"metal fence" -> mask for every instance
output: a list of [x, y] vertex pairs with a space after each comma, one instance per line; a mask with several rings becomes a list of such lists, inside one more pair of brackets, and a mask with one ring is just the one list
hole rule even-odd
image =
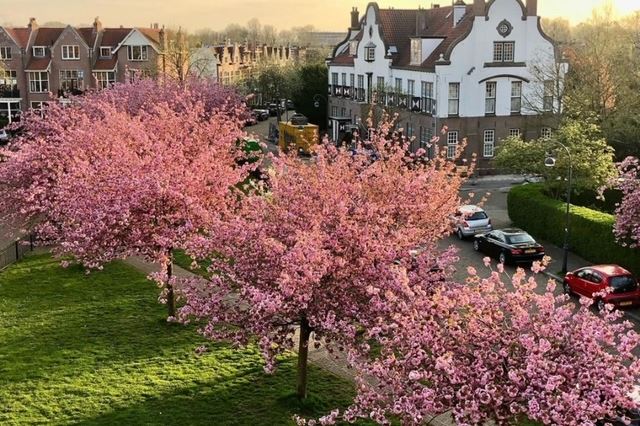
[[34, 239], [32, 235], [28, 235], [21, 238], [0, 250], [0, 270], [4, 269], [8, 266], [22, 259], [27, 252], [33, 251], [34, 247]]

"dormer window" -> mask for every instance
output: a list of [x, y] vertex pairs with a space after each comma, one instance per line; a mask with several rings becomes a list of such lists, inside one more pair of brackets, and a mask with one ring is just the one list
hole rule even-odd
[[356, 56], [357, 54], [358, 42], [357, 40], [354, 40], [350, 41], [349, 54], [352, 56]]
[[420, 65], [422, 62], [422, 40], [420, 39], [412, 39], [411, 42], [411, 65]]
[[62, 59], [65, 60], [75, 60], [79, 59], [79, 46], [77, 45], [66, 45], [62, 46]]
[[507, 42], [494, 42], [494, 46], [493, 59], [494, 62], [513, 62], [514, 58], [515, 42], [511, 41]]
[[112, 55], [111, 47], [107, 46], [108, 47], [101, 46], [100, 49], [100, 57], [105, 58], [110, 58]]
[[143, 45], [141, 46], [128, 46], [128, 59], [131, 61], [148, 61], [148, 46]]
[[46, 48], [43, 46], [34, 46], [32, 49], [32, 53], [34, 57], [45, 57]]
[[365, 47], [365, 61], [370, 62], [376, 61], [375, 60], [375, 51], [376, 47], [374, 44], [370, 43]]
[[0, 47], [0, 59], [4, 60], [8, 60], [12, 59], [12, 52], [11, 47]]

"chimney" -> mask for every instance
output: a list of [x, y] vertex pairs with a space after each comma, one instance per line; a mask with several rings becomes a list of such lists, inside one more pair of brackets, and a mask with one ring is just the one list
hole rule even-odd
[[37, 18], [31, 17], [29, 20], [28, 28], [32, 31], [34, 31], [38, 29], [38, 25], [36, 19]]
[[416, 36], [427, 36], [427, 11], [419, 6], [418, 11], [416, 15]]
[[93, 25], [93, 33], [96, 34], [102, 31], [103, 27], [101, 22], [99, 19], [99, 17], [95, 17]]
[[527, 10], [527, 16], [537, 16], [537, 0], [527, 0], [526, 8]]
[[351, 13], [351, 29], [359, 29], [360, 27], [359, 11], [358, 11], [357, 7], [353, 7]]
[[463, 0], [458, 0], [454, 3], [453, 10], [453, 26], [456, 27], [458, 23], [462, 20], [465, 15], [466, 11], [466, 5]]
[[485, 16], [485, 0], [474, 0], [473, 9], [473, 15], [476, 16]]
[[160, 44], [163, 50], [166, 50], [168, 46], [168, 42], [165, 31], [164, 25], [163, 25], [159, 32], [159, 38]]

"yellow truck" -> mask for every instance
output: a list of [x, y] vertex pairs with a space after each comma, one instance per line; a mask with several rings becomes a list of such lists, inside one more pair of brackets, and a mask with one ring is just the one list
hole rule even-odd
[[293, 149], [294, 149], [301, 153], [307, 154], [311, 154], [311, 148], [319, 142], [319, 127], [304, 121], [297, 121], [292, 119], [292, 121], [284, 122], [279, 122], [279, 148], [284, 152], [288, 152]]

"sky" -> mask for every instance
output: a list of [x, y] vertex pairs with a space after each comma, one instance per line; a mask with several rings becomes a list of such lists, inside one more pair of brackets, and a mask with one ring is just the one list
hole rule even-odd
[[[270, 24], [282, 29], [311, 24], [319, 30], [334, 31], [346, 31], [350, 21], [349, 14], [352, 6], [357, 6], [363, 12], [369, 0], [0, 0], [0, 24], [26, 25], [30, 16], [36, 17], [39, 23], [58, 21], [75, 25], [91, 23], [98, 15], [105, 26], [147, 26], [154, 21], [169, 27], [182, 27], [192, 31], [202, 28], [223, 29], [228, 23], [239, 23], [244, 24], [252, 18], [258, 18], [262, 24]], [[605, 1], [609, 1], [620, 14], [627, 14], [640, 8], [640, 0], [539, 0], [539, 15], [546, 17], [563, 17], [575, 23], [588, 19], [593, 8], [599, 6]], [[377, 2], [382, 7], [409, 8], [430, 7], [431, 3], [448, 4], [450, 0], [381, 0]]]

